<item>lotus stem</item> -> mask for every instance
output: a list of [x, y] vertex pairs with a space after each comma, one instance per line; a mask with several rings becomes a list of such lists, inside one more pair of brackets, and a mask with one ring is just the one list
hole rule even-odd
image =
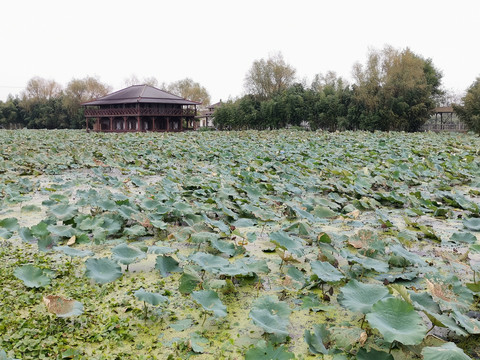
[[391, 354], [391, 352], [394, 346], [395, 342], [394, 340], [390, 345], [389, 350], [389, 354]]
[[363, 328], [363, 326], [366, 319], [366, 314], [364, 314], [364, 317], [363, 315], [362, 319], [360, 326], [362, 330]]
[[144, 303], [144, 319], [146, 322], [148, 314], [148, 310], [145, 300]]
[[207, 313], [205, 310], [204, 315], [203, 321], [201, 326], [203, 327], [205, 323], [207, 317]]
[[433, 322], [431, 328], [427, 331], [426, 335], [431, 331], [434, 329], [435, 325], [434, 326]]

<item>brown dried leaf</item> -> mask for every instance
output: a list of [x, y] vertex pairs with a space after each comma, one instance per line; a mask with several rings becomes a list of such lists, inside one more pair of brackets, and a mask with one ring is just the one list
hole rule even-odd
[[76, 236], [74, 235], [67, 241], [66, 245], [68, 246], [72, 246], [71, 245], [75, 244], [76, 240]]
[[72, 311], [76, 302], [75, 300], [65, 298], [61, 296], [53, 295], [43, 296], [43, 301], [47, 308], [49, 312], [60, 316], [68, 313]]

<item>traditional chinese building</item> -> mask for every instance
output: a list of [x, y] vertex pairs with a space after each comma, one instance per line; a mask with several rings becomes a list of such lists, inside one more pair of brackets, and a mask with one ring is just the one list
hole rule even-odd
[[198, 102], [188, 100], [148, 85], [134, 85], [92, 101], [81, 104], [85, 107], [86, 126], [88, 132], [89, 122], [93, 122], [93, 130], [104, 132], [127, 132], [150, 131], [167, 132], [172, 131], [195, 130], [198, 126], [198, 120], [196, 120]]

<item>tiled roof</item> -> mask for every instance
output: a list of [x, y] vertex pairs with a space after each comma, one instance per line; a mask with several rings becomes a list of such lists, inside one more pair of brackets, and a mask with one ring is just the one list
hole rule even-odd
[[169, 104], [192, 105], [199, 105], [200, 103], [188, 100], [148, 85], [134, 85], [112, 93], [90, 102], [83, 103], [82, 105], [89, 106], [134, 103], [156, 103]]

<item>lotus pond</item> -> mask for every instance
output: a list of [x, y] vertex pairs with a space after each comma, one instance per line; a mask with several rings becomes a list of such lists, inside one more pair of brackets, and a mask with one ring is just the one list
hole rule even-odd
[[0, 359], [336, 359], [465, 359], [480, 358], [480, 137], [463, 134], [274, 131], [270, 132], [196, 132], [172, 134], [89, 134], [82, 131], [19, 131], [0, 131]]

